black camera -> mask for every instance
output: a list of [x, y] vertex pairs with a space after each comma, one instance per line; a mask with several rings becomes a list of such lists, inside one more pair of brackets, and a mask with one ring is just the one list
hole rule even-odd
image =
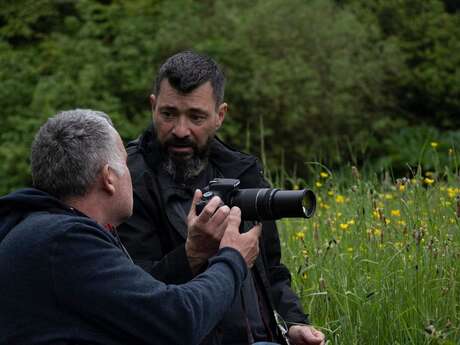
[[316, 206], [316, 198], [313, 192], [307, 189], [299, 190], [284, 190], [268, 188], [239, 189], [240, 180], [236, 179], [217, 178], [209, 182], [209, 185], [203, 189], [203, 195], [201, 200], [197, 203], [196, 208], [197, 214], [200, 214], [203, 209], [213, 196], [218, 196], [222, 199], [223, 203], [230, 207], [237, 206], [241, 209], [241, 218], [244, 220], [253, 220], [257, 221], [268, 220], [274, 220], [289, 217], [294, 217], [309, 218], [313, 216]]

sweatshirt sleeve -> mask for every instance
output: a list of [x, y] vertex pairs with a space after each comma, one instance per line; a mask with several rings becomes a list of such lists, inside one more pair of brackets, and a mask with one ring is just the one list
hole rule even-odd
[[95, 324], [105, 333], [109, 334], [122, 343], [151, 344], [198, 344], [218, 323], [235, 298], [247, 273], [246, 265], [240, 254], [233, 249], [225, 248], [210, 260], [208, 269], [191, 281], [183, 285], [167, 285], [157, 280], [134, 264], [111, 239], [109, 234], [103, 233], [100, 229], [84, 224], [76, 224], [56, 238], [52, 248], [51, 259], [53, 286], [58, 303], [78, 314], [90, 323]]

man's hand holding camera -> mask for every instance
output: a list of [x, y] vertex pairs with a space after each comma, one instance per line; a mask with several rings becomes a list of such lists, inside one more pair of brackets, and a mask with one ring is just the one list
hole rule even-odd
[[261, 226], [256, 226], [245, 234], [239, 234], [239, 225], [241, 221], [241, 212], [236, 206], [231, 209], [227, 206], [222, 204], [222, 200], [218, 197], [213, 197], [207, 204], [199, 215], [196, 214], [196, 203], [200, 201], [202, 194], [198, 189], [195, 193], [187, 220], [188, 226], [188, 234], [185, 246], [186, 252], [192, 272], [196, 274], [209, 258], [217, 253], [218, 249], [224, 247], [231, 247], [239, 251], [250, 268], [257, 257], [259, 250], [258, 245], [258, 241], [261, 231]]
[[232, 207], [228, 219], [228, 225], [221, 241], [219, 248], [230, 247], [236, 249], [242, 255], [248, 266], [250, 269], [252, 267], [259, 254], [259, 239], [262, 227], [261, 224], [257, 224], [246, 233], [240, 234], [239, 230], [239, 226], [241, 222], [241, 210], [237, 207]]

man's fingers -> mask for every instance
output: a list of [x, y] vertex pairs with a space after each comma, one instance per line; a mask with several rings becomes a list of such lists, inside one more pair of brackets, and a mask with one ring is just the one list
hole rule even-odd
[[253, 246], [252, 250], [250, 251], [251, 255], [250, 259], [248, 263], [248, 267], [251, 268], [254, 264], [259, 254], [259, 240], [261, 233], [262, 225], [259, 223], [252, 228], [246, 233], [242, 234], [242, 236], [245, 236]]
[[212, 228], [216, 229], [221, 228], [223, 224], [224, 225], [226, 226], [227, 218], [230, 212], [230, 208], [228, 206], [224, 205], [224, 206], [218, 208], [208, 223], [210, 228]]
[[324, 343], [325, 337], [323, 333], [315, 329], [314, 327], [310, 326], [306, 326], [302, 329], [302, 333], [304, 340], [312, 344], [316, 344], [320, 345]]
[[202, 192], [198, 189], [196, 189], [192, 201], [191, 207], [189, 213], [189, 217], [192, 216], [192, 217], [196, 216], [196, 205], [200, 200], [202, 196]]
[[206, 223], [210, 220], [218, 208], [223, 204], [220, 198], [216, 196], [214, 196], [207, 204], [202, 211], [198, 216], [198, 220], [201, 224], [205, 224]]
[[239, 228], [241, 221], [241, 210], [237, 207], [235, 206], [230, 209], [230, 213], [228, 217], [228, 222], [227, 231], [230, 231], [239, 232]]

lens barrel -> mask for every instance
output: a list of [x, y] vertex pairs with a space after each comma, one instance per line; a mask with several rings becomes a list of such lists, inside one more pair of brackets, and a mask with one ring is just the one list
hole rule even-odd
[[238, 206], [241, 210], [243, 220], [273, 220], [291, 217], [310, 218], [314, 214], [316, 206], [316, 198], [312, 191], [307, 189], [296, 191], [265, 188], [266, 189], [240, 189], [231, 194], [229, 206]]

